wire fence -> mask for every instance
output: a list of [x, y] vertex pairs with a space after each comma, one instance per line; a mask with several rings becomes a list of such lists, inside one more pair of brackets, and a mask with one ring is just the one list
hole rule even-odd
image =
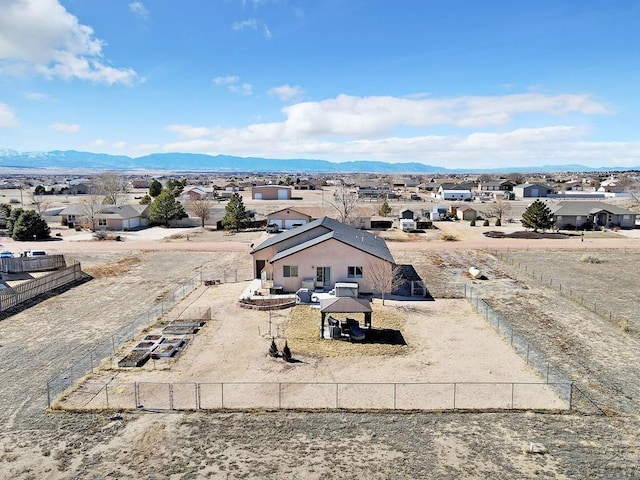
[[[208, 272], [202, 272], [187, 281], [173, 292], [163, 297], [163, 299], [148, 310], [121, 327], [114, 333], [98, 342], [83, 355], [52, 377], [47, 382], [47, 403], [50, 407], [54, 399], [84, 376], [99, 366], [103, 361], [112, 356], [127, 342], [135, 339], [139, 332], [152, 325], [172, 309], [182, 300], [199, 286], [204, 283], [204, 279], [219, 279], [219, 283], [228, 283], [240, 281], [244, 281], [249, 269], [239, 270], [219, 270]], [[185, 312], [174, 313], [174, 319], [179, 318], [180, 313], [184, 318]], [[190, 316], [188, 309], [185, 315]], [[209, 319], [211, 315], [209, 310]]]
[[124, 383], [99, 382], [84, 382], [59, 407], [70, 410], [120, 409], [177, 410], [319, 409], [414, 410], [550, 410], [563, 410], [572, 405], [560, 401], [556, 395], [559, 390], [571, 402], [572, 383], [462, 382], [417, 383], [349, 383], [327, 382], [246, 382], [186, 383], [138, 382]]
[[[575, 407], [577, 397], [581, 400], [580, 404], [581, 409], [599, 413], [604, 413], [597, 404], [578, 387], [563, 373], [555, 365], [551, 363], [541, 351], [533, 345], [521, 334], [501, 315], [492, 308], [471, 285], [464, 284], [464, 296], [494, 329], [501, 336], [505, 339], [522, 359], [541, 376], [545, 383], [553, 387], [560, 398], [569, 404], [571, 409]], [[569, 384], [573, 387], [568, 391], [563, 387], [557, 389], [555, 387]]]
[[541, 269], [536, 269], [511, 258], [503, 252], [495, 251], [490, 252], [499, 259], [517, 268], [544, 286], [552, 289], [596, 314], [611, 321], [617, 321], [624, 330], [629, 330], [633, 328], [631, 324], [632, 320], [628, 318], [621, 319], [616, 317], [613, 312], [601, 303], [594, 301], [592, 297], [587, 295], [585, 300], [584, 289], [575, 286], [571, 286], [564, 284], [552, 275]]

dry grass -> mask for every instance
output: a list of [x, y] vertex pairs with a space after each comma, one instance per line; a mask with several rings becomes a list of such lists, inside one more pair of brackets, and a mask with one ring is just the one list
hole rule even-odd
[[132, 267], [140, 263], [141, 261], [139, 257], [126, 257], [115, 262], [88, 267], [84, 271], [95, 278], [103, 278], [112, 277], [124, 274], [130, 271]]
[[[308, 355], [318, 357], [357, 356], [377, 356], [402, 355], [408, 352], [409, 347], [405, 345], [360, 343], [352, 343], [348, 341], [319, 339], [320, 314], [319, 310], [308, 306], [299, 305], [291, 309], [289, 317], [285, 326], [285, 334], [295, 359], [296, 354]], [[373, 313], [372, 322], [373, 329], [390, 329], [402, 332], [405, 322], [405, 318], [402, 313], [389, 307], [376, 306]], [[364, 322], [360, 321], [361, 327]], [[340, 316], [341, 320], [345, 316]]]

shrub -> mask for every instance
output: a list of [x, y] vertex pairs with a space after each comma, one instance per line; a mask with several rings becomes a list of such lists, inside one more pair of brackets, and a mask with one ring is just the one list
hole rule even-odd
[[501, 226], [501, 221], [498, 217], [498, 219], [496, 219], [495, 224], [496, 228], [498, 226]]
[[278, 350], [274, 338], [272, 338], [272, 341], [268, 352], [270, 357], [277, 358], [279, 355]]
[[100, 241], [107, 240], [107, 233], [104, 231], [97, 231], [93, 233], [93, 238]]
[[292, 359], [292, 354], [290, 350], [286, 341], [284, 347], [282, 351], [282, 355], [283, 359], [287, 362], [290, 362]]
[[471, 227], [475, 227], [476, 225], [476, 220], [474, 219], [470, 221], [470, 225]]
[[586, 254], [580, 258], [580, 262], [586, 263], [597, 264], [601, 263], [601, 261], [598, 257]]
[[484, 225], [485, 227], [490, 225], [489, 220], [487, 219], [485, 219], [483, 223], [483, 227]]
[[444, 241], [457, 241], [458, 239], [455, 235], [451, 234], [443, 234], [445, 233], [441, 234], [440, 239]]

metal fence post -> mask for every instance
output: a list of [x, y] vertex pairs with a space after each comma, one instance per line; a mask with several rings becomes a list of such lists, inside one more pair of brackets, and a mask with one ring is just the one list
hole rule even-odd
[[395, 410], [397, 407], [397, 385], [398, 384], [394, 383], [393, 401], [393, 409]]
[[221, 383], [221, 408], [224, 409], [224, 383]]
[[104, 385], [105, 389], [105, 392], [106, 408], [109, 408], [109, 404], [108, 387], [108, 383]]
[[139, 399], [138, 384], [137, 380], [135, 383], [134, 381], [134, 398], [135, 408], [139, 408], [140, 404]]
[[173, 400], [173, 384], [171, 383], [169, 383], [169, 393], [170, 409], [172, 410], [174, 409]]
[[339, 394], [338, 383], [334, 384], [336, 385], [336, 408], [339, 408]]
[[47, 405], [49, 409], [51, 406], [51, 398], [50, 387], [50, 383], [51, 382], [47, 381]]
[[570, 390], [569, 395], [569, 409], [572, 409], [573, 405], [573, 390], [574, 382], [571, 382], [569, 386]]
[[455, 411], [456, 407], [456, 402], [457, 384], [455, 383], [453, 383], [453, 408]]

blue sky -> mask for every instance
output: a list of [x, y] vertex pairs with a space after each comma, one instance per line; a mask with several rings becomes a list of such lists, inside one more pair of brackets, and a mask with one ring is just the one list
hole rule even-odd
[[640, 166], [640, 1], [577, 1], [378, 0], [0, 0], [0, 147], [19, 151], [72, 150], [139, 156], [159, 152], [190, 152], [274, 158], [310, 158], [334, 161], [363, 160], [424, 163], [452, 168], [480, 168], [578, 163], [589, 166]]

